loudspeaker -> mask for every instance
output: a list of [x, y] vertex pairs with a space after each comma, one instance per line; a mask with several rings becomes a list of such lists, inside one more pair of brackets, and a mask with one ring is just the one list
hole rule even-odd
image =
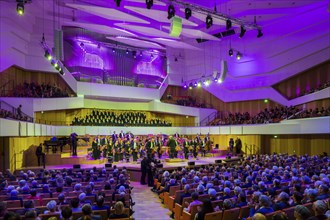
[[108, 157], [108, 162], [109, 164], [113, 163], [113, 158], [112, 157]]
[[105, 163], [105, 168], [111, 168], [112, 166], [112, 164], [111, 163], [107, 163], [106, 165]]
[[75, 164], [74, 166], [73, 164], [73, 169], [80, 169], [81, 167], [81, 165], [79, 164]]
[[225, 79], [228, 71], [228, 68], [227, 61], [223, 60], [221, 60], [221, 68], [219, 80], [220, 78], [221, 82], [224, 82]]
[[163, 164], [162, 163], [158, 163], [156, 166], [156, 168], [163, 168]]
[[231, 159], [231, 156], [226, 156], [226, 159]]
[[222, 163], [222, 160], [215, 160], [215, 163]]
[[188, 166], [195, 166], [195, 162], [194, 161], [190, 161], [189, 163], [188, 161]]
[[54, 41], [55, 55], [58, 60], [63, 60], [63, 31], [61, 30], [56, 30], [55, 28], [54, 33]]
[[176, 17], [174, 16], [171, 21], [170, 34], [170, 36], [175, 37], [179, 37], [181, 35], [182, 29], [182, 19], [178, 17]]

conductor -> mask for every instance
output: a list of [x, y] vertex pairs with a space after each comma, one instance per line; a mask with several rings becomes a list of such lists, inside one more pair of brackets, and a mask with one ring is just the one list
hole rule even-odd
[[40, 144], [36, 149], [36, 154], [38, 162], [38, 166], [39, 166], [41, 165], [41, 161], [42, 162], [44, 169], [45, 167], [45, 153], [42, 152], [42, 145], [40, 142]]

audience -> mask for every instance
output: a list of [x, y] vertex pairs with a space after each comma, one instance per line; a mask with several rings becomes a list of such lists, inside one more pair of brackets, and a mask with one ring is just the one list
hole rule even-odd
[[321, 117], [330, 116], [330, 106], [326, 109], [323, 107], [320, 109], [317, 108], [308, 110], [303, 110], [300, 108], [291, 106], [289, 107], [277, 107], [268, 109], [268, 107], [254, 116], [251, 116], [249, 112], [241, 113], [229, 113], [227, 117], [217, 118], [209, 123], [209, 125], [226, 125], [247, 124], [258, 124], [277, 123], [285, 119], [295, 119], [302, 118], [317, 117]]
[[197, 209], [198, 209], [198, 213], [196, 215], [195, 220], [204, 220], [205, 216], [207, 213], [211, 213], [215, 211], [214, 210], [211, 202], [209, 199], [207, 199], [203, 201], [203, 203], [202, 207], [198, 206]]
[[306, 207], [302, 205], [296, 205], [295, 208], [294, 212], [294, 216], [296, 220], [306, 220], [310, 217], [312, 216], [312, 215], [309, 209]]
[[20, 84], [16, 86], [12, 95], [12, 96], [17, 97], [24, 97], [45, 98], [50, 98], [65, 97], [69, 97], [69, 94], [66, 87], [64, 91], [60, 88], [54, 84], [55, 85], [51, 85], [50, 83], [47, 84], [43, 83], [40, 85], [34, 82], [28, 83], [26, 82], [22, 85]]
[[90, 204], [84, 204], [82, 208], [82, 210], [83, 216], [78, 219], [79, 220], [84, 220], [88, 219], [95, 220], [101, 220], [101, 217], [98, 215], [93, 215], [92, 212], [92, 208]]

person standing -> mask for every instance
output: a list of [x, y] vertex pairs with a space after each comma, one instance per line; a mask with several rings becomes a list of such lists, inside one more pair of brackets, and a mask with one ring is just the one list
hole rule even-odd
[[17, 115], [19, 119], [22, 119], [22, 109], [21, 111], [22, 105], [18, 105], [20, 106], [17, 108]]
[[146, 181], [145, 180], [147, 172], [147, 159], [145, 156], [141, 162], [141, 173], [142, 171], [141, 179], [140, 181], [141, 185], [146, 185]]
[[40, 144], [36, 149], [36, 154], [38, 161], [38, 166], [41, 166], [41, 162], [42, 162], [44, 167], [45, 167], [45, 155], [42, 151], [42, 145], [40, 142]]
[[77, 156], [77, 135], [76, 133], [72, 133], [71, 136], [71, 142], [72, 152], [72, 156]]
[[170, 136], [168, 141], [167, 145], [170, 149], [170, 157], [171, 159], [174, 158], [176, 152], [175, 152], [176, 150], [175, 149], [177, 145], [176, 146], [176, 142], [172, 136]]

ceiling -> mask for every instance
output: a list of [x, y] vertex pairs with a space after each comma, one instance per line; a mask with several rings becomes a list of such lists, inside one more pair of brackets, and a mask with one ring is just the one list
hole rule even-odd
[[[218, 33], [226, 34], [225, 21], [213, 16], [213, 26], [207, 30], [205, 22], [206, 14], [196, 10], [192, 10], [192, 16], [189, 20], [185, 19], [184, 8], [175, 4], [176, 16], [182, 18], [183, 28], [180, 37], [170, 37], [169, 32], [171, 21], [167, 19], [167, 10], [170, 0], [155, 1], [152, 9], [146, 9], [145, 0], [122, 0], [119, 8], [113, 0], [108, 1], [98, 0], [91, 1], [83, 0], [59, 0], [57, 1], [33, 1], [34, 7], [30, 9], [38, 16], [43, 17], [41, 8], [45, 8], [45, 13], [51, 18], [54, 14], [56, 26], [76, 26], [95, 32], [105, 34], [110, 39], [135, 47], [141, 47], [147, 49], [161, 49], [167, 51], [168, 57], [172, 61], [180, 55], [184, 66], [179, 68], [174, 64], [170, 74], [177, 74], [179, 83], [182, 79], [187, 80], [195, 78], [205, 70], [212, 74], [213, 70], [222, 69], [214, 60], [227, 59], [229, 70], [226, 83], [222, 86], [222, 90], [229, 92], [236, 91], [244, 91], [258, 87], [269, 87], [274, 84], [319, 63], [323, 62], [325, 57], [318, 61], [310, 56], [329, 50], [330, 16], [329, 0], [216, 0], [212, 1], [206, 0], [175, 0], [207, 9], [211, 12], [216, 8], [217, 12], [232, 18], [240, 19], [245, 23], [251, 23], [255, 21], [262, 30], [264, 37], [257, 38], [257, 30], [248, 30], [243, 39], [238, 38], [240, 30], [239, 24], [233, 23], [233, 35], [225, 37], [215, 37]], [[243, 58], [239, 61], [228, 57], [228, 48], [232, 48], [243, 53]], [[209, 87], [209, 91], [216, 95], [220, 90], [215, 87]], [[206, 43], [197, 43], [196, 39], [204, 39]], [[217, 97], [221, 98], [227, 92], [221, 92]], [[300, 65], [300, 62], [304, 64], [312, 62], [308, 65]]]

